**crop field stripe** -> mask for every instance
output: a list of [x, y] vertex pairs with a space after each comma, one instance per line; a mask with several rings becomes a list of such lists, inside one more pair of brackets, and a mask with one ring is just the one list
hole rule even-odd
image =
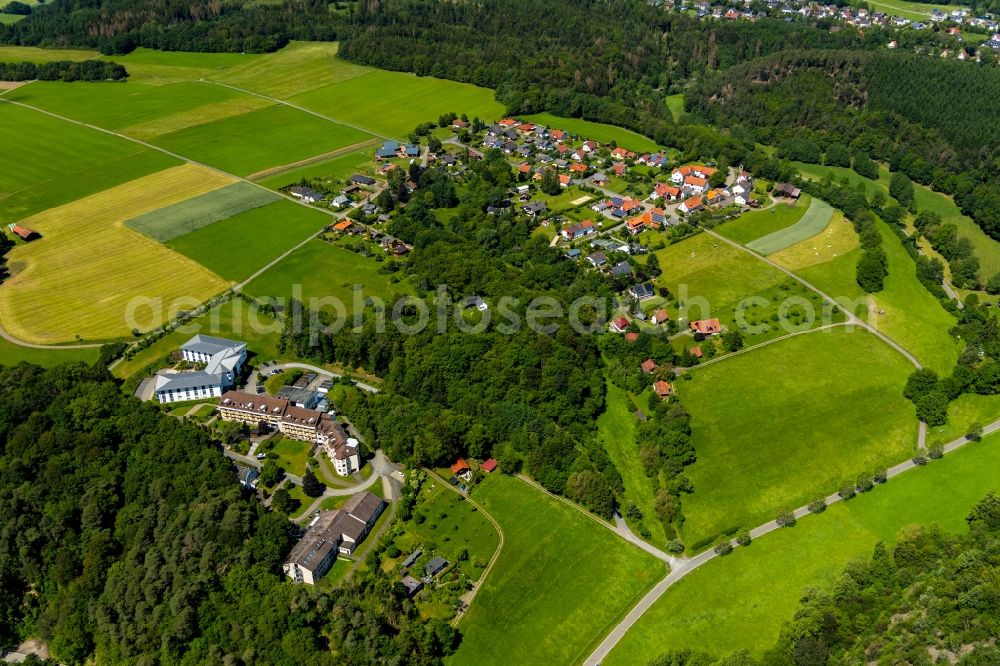
[[124, 222], [126, 226], [148, 237], [161, 242], [169, 241], [217, 222], [245, 212], [280, 200], [281, 196], [261, 189], [247, 182], [237, 182], [145, 214]]
[[379, 139], [371, 139], [334, 150], [328, 153], [311, 157], [289, 164], [274, 167], [246, 176], [247, 180], [258, 182], [258, 181], [304, 167], [327, 161], [337, 157], [369, 147], [379, 143]]
[[763, 237], [749, 243], [747, 247], [765, 256], [796, 244], [822, 232], [830, 222], [834, 209], [827, 202], [814, 198], [803, 216], [796, 224]]

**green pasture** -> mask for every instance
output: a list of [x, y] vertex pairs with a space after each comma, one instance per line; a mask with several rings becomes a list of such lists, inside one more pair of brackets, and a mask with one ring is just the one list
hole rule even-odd
[[665, 98], [665, 102], [675, 121], [679, 120], [684, 113], [684, 93], [679, 94], [670, 95]]
[[88, 60], [98, 57], [99, 53], [95, 51], [66, 49], [47, 49], [23, 46], [0, 46], [0, 62], [25, 62], [42, 63], [58, 61], [81, 61]]
[[[178, 164], [178, 160], [141, 146], [91, 129], [60, 120], [33, 110], [0, 102], [0, 164], [17, 166], [0, 170], [0, 220], [17, 220], [49, 208], [55, 207]], [[24, 159], [29, 155], [44, 156], [40, 159]]]
[[246, 176], [267, 168], [288, 164], [366, 140], [370, 135], [349, 127], [330, 122], [284, 105], [276, 105], [201, 125], [190, 127], [158, 137], [153, 143], [168, 150], [238, 175]]
[[288, 170], [275, 175], [266, 177], [256, 181], [265, 186], [274, 189], [278, 189], [299, 183], [303, 179], [314, 181], [320, 181], [334, 189], [348, 185], [347, 180], [356, 173], [372, 176], [375, 170], [372, 149], [361, 149], [301, 167]]
[[100, 56], [104, 60], [111, 60], [125, 66], [129, 74], [129, 80], [135, 82], [150, 83], [160, 85], [182, 81], [189, 81], [204, 77], [213, 77], [236, 67], [249, 65], [263, 57], [257, 54], [235, 53], [212, 53], [169, 51], [161, 51], [143, 48], [139, 48], [125, 55]]
[[191, 258], [228, 280], [239, 281], [246, 279], [285, 252], [332, 222], [333, 218], [315, 209], [283, 199], [273, 203], [238, 214], [167, 242], [169, 247]]
[[[161, 242], [169, 241], [217, 222], [274, 202], [283, 198], [278, 195], [251, 184], [241, 181], [140, 216], [127, 221], [125, 225], [148, 237]], [[222, 247], [216, 247], [215, 251], [221, 251]]]
[[1000, 490], [996, 470], [1000, 464], [1000, 435], [994, 435], [891, 480], [873, 491], [830, 507], [824, 514], [806, 516], [794, 527], [772, 532], [744, 548], [738, 548], [729, 556], [715, 559], [684, 578], [654, 604], [602, 663], [606, 666], [621, 666], [645, 663], [668, 650], [690, 648], [720, 654], [746, 648], [758, 656], [775, 642], [783, 624], [791, 619], [805, 590], [812, 587], [828, 588], [849, 561], [869, 557], [877, 542], [894, 543], [902, 533], [919, 525], [939, 525], [953, 533], [967, 529], [965, 518], [972, 507], [990, 490]]
[[75, 362], [93, 363], [97, 360], [99, 349], [95, 348], [81, 349], [36, 349], [19, 346], [0, 337], [0, 365], [10, 366], [25, 362], [45, 367], [50, 367], [64, 363]]
[[464, 637], [457, 653], [445, 660], [453, 666], [523, 663], [539, 663], [568, 666], [581, 663], [595, 644], [665, 573], [663, 565], [572, 506], [548, 496], [519, 479], [493, 474], [475, 489], [473, 496], [500, 524], [504, 534], [503, 550], [459, 627]]
[[391, 306], [393, 296], [397, 294], [410, 294], [414, 290], [400, 273], [386, 274], [379, 271], [382, 264], [373, 257], [367, 257], [318, 239], [311, 241], [288, 256], [275, 266], [252, 281], [245, 288], [246, 293], [255, 297], [272, 297], [286, 300], [293, 295], [293, 291], [299, 290], [305, 306], [309, 307], [310, 299], [327, 299], [327, 303], [316, 300], [316, 304], [325, 308], [332, 307], [328, 299], [334, 299], [342, 304], [346, 315], [354, 312], [354, 285], [362, 285], [361, 299], [373, 298], [382, 299]]
[[799, 507], [815, 497], [835, 492], [841, 483], [880, 466], [888, 467], [907, 457], [916, 445], [917, 422], [911, 405], [901, 393], [912, 367], [900, 354], [869, 333], [840, 327], [787, 339], [734, 358], [691, 371], [692, 380], [675, 382], [678, 397], [692, 415], [693, 440], [698, 460], [684, 471], [694, 485], [694, 493], [681, 497], [685, 522], [681, 532], [688, 547], [732, 528], [753, 527], [774, 518], [779, 512]]
[[840, 305], [863, 319], [868, 319], [868, 310], [866, 295], [856, 281], [856, 266], [861, 254], [861, 249], [856, 249], [826, 262], [796, 269], [794, 272], [830, 296]]
[[938, 442], [946, 443], [965, 436], [974, 425], [984, 426], [1000, 419], [1000, 395], [963, 394], [949, 404], [948, 413], [948, 420], [946, 425], [928, 428], [927, 438], [929, 443]]
[[729, 239], [744, 245], [761, 238], [795, 225], [803, 216], [812, 201], [810, 196], [804, 193], [799, 200], [793, 203], [778, 203], [766, 210], [753, 210], [743, 214], [737, 219], [719, 226], [714, 231]]
[[826, 228], [835, 210], [827, 203], [818, 199], [813, 199], [799, 221], [790, 226], [771, 233], [746, 244], [749, 248], [763, 255], [769, 255], [789, 247], [818, 234]]
[[523, 116], [523, 120], [543, 125], [551, 129], [559, 129], [578, 136], [583, 140], [593, 140], [603, 144], [614, 142], [619, 146], [639, 153], [659, 151], [659, 146], [649, 138], [626, 129], [611, 125], [589, 121], [577, 118], [567, 118], [545, 113]]

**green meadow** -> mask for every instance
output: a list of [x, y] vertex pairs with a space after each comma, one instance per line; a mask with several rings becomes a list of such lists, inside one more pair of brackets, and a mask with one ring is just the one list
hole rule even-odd
[[637, 152], [654, 152], [659, 150], [658, 144], [644, 136], [616, 126], [593, 122], [577, 118], [565, 118], [546, 113], [523, 116], [523, 120], [544, 125], [551, 129], [558, 129], [604, 144], [613, 142], [622, 147]]
[[183, 201], [129, 220], [125, 224], [129, 227], [157, 241], [165, 242], [192, 232], [219, 221], [274, 202], [283, 197], [246, 182], [241, 181]]
[[684, 93], [666, 96], [665, 100], [666, 104], [672, 115], [675, 121], [679, 120], [684, 113]]
[[317, 210], [283, 199], [234, 215], [173, 239], [166, 243], [169, 247], [191, 258], [222, 277], [235, 282], [244, 280], [285, 252], [332, 222], [333, 218]]
[[993, 435], [941, 459], [893, 479], [869, 493], [831, 506], [824, 514], [807, 516], [794, 527], [775, 531], [725, 557], [715, 559], [685, 577], [655, 603], [602, 663], [606, 666], [620, 666], [645, 663], [667, 650], [698, 649], [722, 655], [745, 647], [758, 656], [775, 642], [783, 624], [792, 618], [803, 592], [810, 587], [828, 588], [846, 564], [855, 559], [868, 557], [877, 542], [894, 543], [902, 533], [919, 525], [938, 525], [954, 533], [967, 529], [965, 518], [972, 507], [990, 490], [1000, 490], [1000, 480], [996, 472], [1000, 463], [1000, 435]]
[[974, 425], [983, 426], [1000, 419], [1000, 395], [963, 394], [949, 404], [948, 413], [948, 420], [946, 425], [928, 428], [927, 438], [929, 443], [938, 442], [946, 443], [967, 435]]
[[794, 245], [818, 234], [826, 228], [832, 218], [834, 210], [828, 203], [818, 199], [813, 199], [805, 212], [797, 222], [785, 228], [777, 230], [767, 235], [748, 243], [747, 247], [763, 255], [769, 255]]
[[305, 166], [288, 170], [256, 181], [265, 186], [276, 189], [299, 183], [302, 179], [317, 180], [332, 186], [341, 185], [347, 185], [346, 180], [356, 173], [364, 173], [371, 176], [373, 162], [371, 149], [352, 151], [342, 155]]
[[[16, 220], [179, 164], [178, 160], [141, 146], [91, 129], [60, 120], [26, 108], [0, 102], [0, 134], [5, 138], [0, 144], [0, 164], [17, 166], [0, 170], [0, 218]], [[25, 155], [44, 155], [44, 159], [25, 160]]]
[[380, 298], [391, 304], [392, 297], [397, 294], [410, 294], [414, 290], [400, 273], [387, 274], [380, 272], [382, 264], [373, 257], [366, 257], [336, 245], [317, 239], [298, 249], [269, 270], [250, 282], [245, 289], [246, 294], [259, 298], [270, 297], [286, 300], [293, 295], [294, 290], [299, 289], [305, 305], [313, 298], [334, 298], [339, 300], [347, 314], [354, 312], [354, 285], [362, 285], [361, 298]]
[[169, 51], [161, 51], [144, 48], [139, 48], [126, 55], [100, 56], [102, 60], [110, 60], [124, 65], [129, 73], [129, 81], [161, 85], [215, 76], [234, 68], [248, 66], [263, 57], [257, 54], [231, 53], [212, 53]]
[[368, 139], [369, 135], [349, 127], [330, 122], [284, 105], [276, 105], [204, 124], [193, 126], [158, 137], [153, 141], [156, 145], [189, 158], [241, 176], [247, 176], [265, 169], [291, 163], [338, 149]]
[[576, 508], [548, 496], [519, 479], [493, 474], [475, 489], [473, 496], [500, 524], [504, 534], [503, 550], [459, 627], [464, 636], [458, 652], [444, 661], [452, 666], [532, 663], [570, 666], [581, 662], [598, 641], [665, 572], [663, 564], [620, 538]]
[[841, 483], [880, 466], [888, 467], [907, 457], [916, 445], [917, 422], [911, 404], [903, 398], [902, 389], [912, 367], [900, 354], [874, 336], [860, 329], [850, 331], [841, 327], [791, 338], [731, 359], [690, 371], [691, 380], [675, 382], [677, 394], [690, 415], [697, 461], [684, 471], [694, 485], [694, 493], [681, 497], [685, 522], [681, 532], [688, 547], [732, 528], [753, 527], [774, 518], [779, 512], [800, 507], [815, 497], [835, 492]]
[[21, 362], [26, 362], [46, 367], [50, 367], [69, 362], [76, 362], [93, 363], [98, 359], [99, 348], [77, 349], [35, 349], [19, 346], [0, 338], [0, 365], [15, 365]]
[[98, 57], [99, 53], [95, 51], [64, 49], [44, 49], [35, 47], [17, 46], [0, 46], [0, 61], [7, 62], [25, 62], [42, 63], [67, 60], [72, 61], [81, 61], [88, 60]]
[[811, 197], [804, 194], [796, 203], [777, 203], [773, 206], [764, 210], [754, 210], [743, 214], [737, 219], [719, 226], [714, 230], [726, 238], [745, 245], [753, 241], [796, 224], [802, 217], [811, 202]]

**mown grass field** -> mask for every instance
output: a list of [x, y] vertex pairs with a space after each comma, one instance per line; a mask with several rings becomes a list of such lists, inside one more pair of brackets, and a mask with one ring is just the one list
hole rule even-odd
[[833, 215], [834, 209], [827, 203], [818, 199], [813, 199], [808, 208], [799, 220], [794, 224], [757, 239], [747, 244], [749, 248], [763, 255], [769, 255], [797, 244], [821, 233], [828, 225]]
[[43, 350], [27, 348], [11, 343], [0, 337], [0, 365], [15, 365], [23, 361], [45, 367], [50, 367], [66, 363], [80, 361], [88, 364], [97, 361], [99, 349], [95, 348], [91, 349]]
[[840, 211], [834, 211], [828, 223], [822, 231], [799, 242], [769, 255], [770, 260], [792, 271], [814, 265], [826, 263], [851, 252], [859, 247], [858, 237], [852, 225]]
[[179, 349], [182, 344], [198, 333], [246, 342], [250, 353], [256, 356], [258, 362], [280, 358], [277, 347], [283, 323], [257, 311], [252, 311], [249, 304], [239, 299], [233, 299], [214, 308], [207, 313], [163, 337], [144, 349], [137, 352], [131, 359], [125, 360], [114, 367], [113, 373], [116, 377], [126, 378], [154, 363], [166, 364], [165, 359], [170, 353]]
[[[180, 310], [188, 309], [225, 289], [226, 283], [205, 268], [124, 226], [124, 220], [227, 184], [231, 179], [201, 167], [185, 165], [147, 176], [30, 217], [23, 224], [41, 233], [41, 239], [15, 247], [7, 256], [13, 275], [0, 288], [0, 317], [9, 333], [28, 342], [55, 343], [76, 339], [101, 340], [128, 335], [133, 327], [143, 330], [156, 326]], [[129, 321], [127, 314], [137, 298], [157, 300], [158, 306], [134, 308], [136, 321]], [[113, 248], [113, 269], [108, 264]]]
[[346, 186], [346, 180], [356, 173], [371, 175], [375, 170], [373, 166], [372, 153], [371, 149], [359, 149], [305, 166], [292, 169], [270, 176], [254, 180], [267, 187], [277, 189], [298, 183], [304, 178], [308, 180], [318, 180], [332, 186]]
[[445, 661], [451, 665], [533, 663], [564, 665], [579, 664], [600, 637], [665, 573], [662, 563], [623, 540], [576, 509], [546, 495], [518, 479], [493, 474], [477, 487], [473, 495], [502, 526], [505, 544], [497, 562], [460, 625], [464, 637], [457, 653]]
[[277, 201], [283, 197], [248, 183], [240, 181], [126, 221], [126, 226], [148, 237], [161, 242], [166, 242], [220, 221]]
[[797, 508], [815, 497], [832, 493], [846, 480], [854, 480], [858, 474], [904, 460], [916, 445], [917, 422], [912, 407], [901, 394], [912, 367], [900, 354], [869, 333], [840, 327], [778, 342], [745, 355], [691, 371], [691, 381], [676, 382], [678, 396], [692, 415], [693, 441], [699, 460], [685, 470], [695, 487], [694, 493], [681, 498], [686, 521], [682, 533], [688, 546], [734, 527], [753, 527], [774, 518], [781, 510]]
[[[141, 146], [94, 130], [63, 121], [23, 107], [0, 103], [0, 164], [18, 166], [0, 169], [0, 219], [18, 220], [51, 207], [62, 205], [94, 193], [178, 164], [178, 160]], [[44, 159], [24, 159], [29, 155], [44, 156]]]
[[25, 62], [42, 63], [65, 60], [72, 61], [82, 61], [95, 58], [100, 55], [97, 51], [65, 49], [44, 49], [35, 47], [15, 46], [0, 46], [0, 62]]
[[616, 666], [644, 663], [668, 650], [689, 648], [723, 654], [746, 647], [758, 656], [775, 642], [782, 625], [791, 618], [803, 593], [809, 587], [828, 587], [849, 561], [868, 556], [877, 542], [895, 543], [901, 533], [918, 525], [939, 525], [954, 533], [967, 529], [965, 517], [986, 492], [1000, 488], [996, 470], [1000, 464], [1000, 435], [993, 435], [929, 465], [893, 479], [872, 492], [830, 507], [824, 514], [803, 518], [796, 527], [769, 533], [746, 548], [737, 548], [730, 556], [715, 559], [679, 582], [649, 609], [602, 664]]
[[925, 3], [913, 2], [906, 0], [873, 0], [869, 3], [874, 7], [874, 11], [882, 11], [892, 16], [900, 16], [916, 21], [926, 21], [931, 15], [933, 9], [938, 8], [945, 12], [950, 11], [949, 5], [938, 5]]
[[941, 442], [945, 443], [966, 435], [974, 425], [983, 426], [1000, 419], [1000, 395], [963, 394], [950, 403], [948, 411], [948, 421], [945, 425], [928, 428], [928, 443]]
[[662, 524], [656, 516], [653, 503], [655, 487], [654, 481], [647, 476], [640, 460], [638, 447], [635, 440], [637, 420], [634, 414], [635, 409], [627, 392], [609, 383], [607, 389], [605, 412], [598, 419], [598, 435], [616, 468], [622, 476], [625, 488], [625, 501], [634, 503], [643, 513], [642, 525], [647, 528], [652, 536], [650, 541], [660, 547], [665, 547], [667, 539]]
[[284, 105], [275, 105], [247, 113], [184, 129], [158, 137], [153, 143], [168, 150], [241, 176], [246, 176], [264, 169], [290, 163], [369, 139], [369, 135], [355, 129], [330, 122]]
[[124, 65], [129, 73], [129, 81], [159, 85], [194, 80], [204, 77], [209, 78], [241, 66], [248, 66], [259, 60], [262, 56], [257, 54], [233, 53], [217, 53], [162, 51], [144, 48], [139, 48], [126, 55], [100, 56], [101, 60], [111, 60]]
[[[495, 527], [478, 509], [441, 483], [431, 478], [421, 488], [419, 501], [413, 512], [424, 515], [426, 519], [422, 524], [412, 520], [402, 523], [403, 530], [392, 542], [401, 550], [400, 562], [418, 547], [426, 554], [433, 551], [439, 553], [450, 562], [455, 563], [470, 580], [478, 580], [499, 545], [499, 535]], [[458, 559], [462, 550], [466, 550], [467, 556], [464, 560]]]
[[883, 290], [870, 296], [870, 300], [876, 310], [870, 313], [867, 321], [912, 353], [922, 364], [943, 374], [948, 374], [957, 360], [960, 346], [948, 333], [957, 320], [941, 306], [938, 300], [916, 280], [915, 263], [906, 252], [900, 241], [884, 222], [879, 221], [878, 226], [883, 238], [883, 246], [888, 257], [889, 271]]
[[791, 226], [800, 220], [811, 202], [811, 197], [804, 194], [799, 200], [793, 203], [778, 203], [769, 209], [752, 211], [743, 214], [737, 219], [719, 226], [714, 230], [719, 234], [734, 241], [745, 245], [753, 241]]
[[593, 122], [577, 118], [565, 118], [546, 113], [524, 116], [524, 119], [537, 124], [541, 124], [553, 129], [559, 129], [603, 144], [607, 144], [613, 141], [618, 145], [636, 152], [656, 152], [659, 148], [656, 143], [649, 138], [628, 130], [616, 126]]
[[[348, 314], [354, 311], [354, 296], [353, 285], [362, 285], [361, 298], [380, 298], [390, 304], [393, 294], [411, 294], [413, 289], [400, 274], [384, 274], [379, 272], [381, 264], [371, 257], [366, 257], [345, 249], [320, 240], [313, 240], [284, 259], [275, 266], [248, 284], [245, 289], [246, 294], [257, 297], [272, 297], [286, 300], [293, 295], [293, 290], [300, 287], [304, 305], [308, 307], [310, 299], [335, 299], [341, 303]], [[330, 304], [317, 301], [317, 305], [321, 305], [326, 309]]]
[[238, 282], [246, 279], [285, 252], [332, 222], [333, 218], [309, 207], [283, 199], [233, 216], [167, 242], [169, 247], [201, 264], [226, 279]]

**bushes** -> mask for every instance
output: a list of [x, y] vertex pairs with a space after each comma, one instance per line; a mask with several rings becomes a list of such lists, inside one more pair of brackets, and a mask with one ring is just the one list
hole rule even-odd
[[817, 498], [810, 502], [808, 506], [809, 513], [818, 514], [823, 512], [826, 510], [827, 506], [826, 502], [824, 498]]
[[792, 512], [783, 512], [776, 517], [776, 522], [779, 527], [795, 527], [797, 520]]

